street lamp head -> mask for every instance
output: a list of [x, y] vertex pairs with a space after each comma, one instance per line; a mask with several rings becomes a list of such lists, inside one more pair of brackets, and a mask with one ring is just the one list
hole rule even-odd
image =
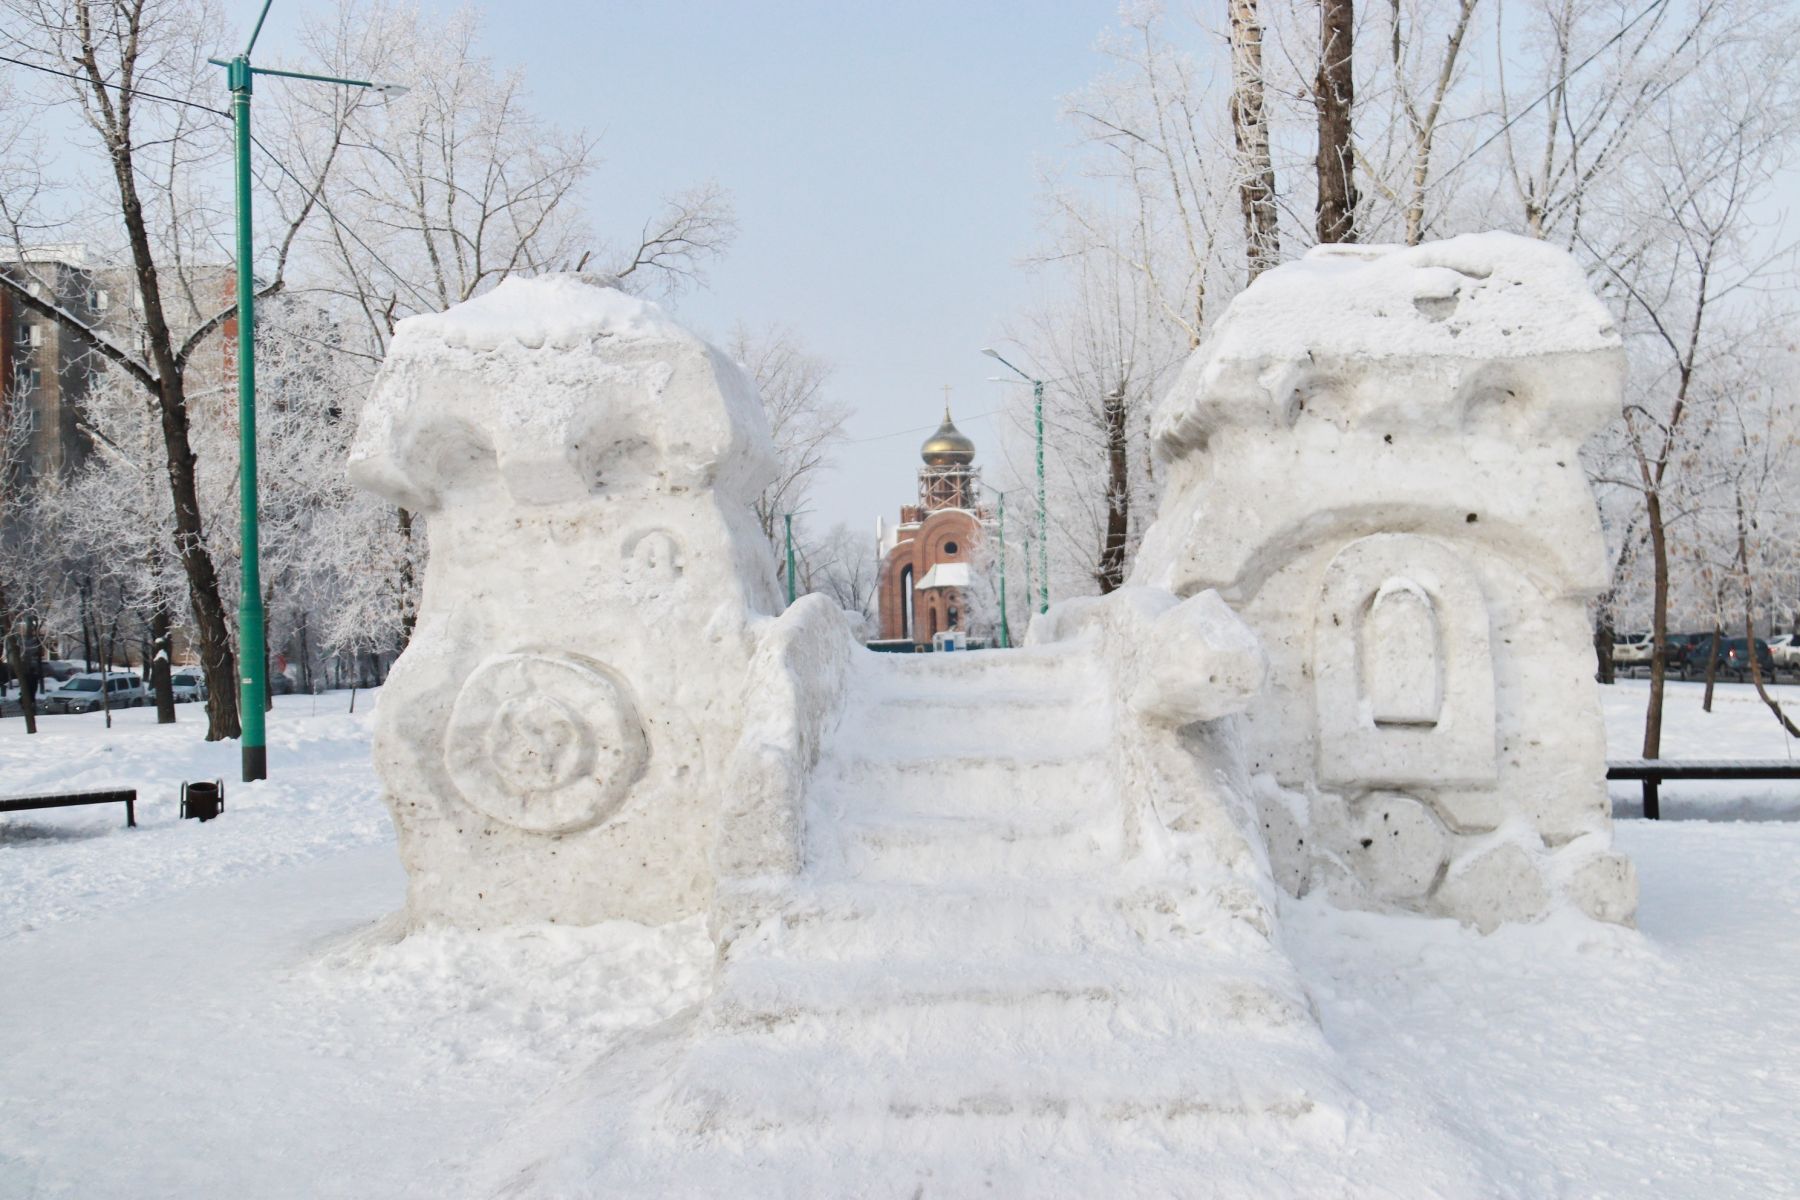
[[410, 90], [410, 86], [396, 83], [373, 83], [369, 85], [370, 89], [390, 99], [407, 94]]
[[981, 353], [987, 356], [997, 359], [1001, 357], [998, 351], [994, 348], [990, 347], [982, 348]]

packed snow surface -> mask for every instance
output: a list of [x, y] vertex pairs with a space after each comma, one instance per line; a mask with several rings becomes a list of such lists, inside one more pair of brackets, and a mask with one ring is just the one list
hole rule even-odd
[[656, 337], [690, 337], [657, 304], [624, 294], [603, 277], [561, 274], [533, 278], [511, 277], [484, 294], [442, 312], [411, 316], [398, 323], [396, 335], [410, 342], [429, 337], [450, 346], [482, 350], [498, 350], [513, 342], [532, 350], [547, 345], [569, 349], [600, 335], [629, 339]]
[[1414, 247], [1345, 244], [1314, 247], [1302, 258], [1268, 270], [1230, 305], [1199, 357], [1212, 360], [1316, 357], [1320, 359], [1445, 355], [1467, 358], [1493, 358], [1612, 349], [1622, 344], [1615, 325], [1571, 256], [1545, 242], [1500, 232], [1465, 235]]
[[[529, 927], [502, 935], [423, 932], [397, 942], [389, 921], [405, 890], [367, 760], [367, 693], [350, 717], [345, 693], [277, 700], [267, 783], [235, 785], [236, 744], [205, 745], [197, 707], [183, 706], [180, 725], [159, 728], [150, 709], [119, 713], [110, 733], [97, 715], [46, 718], [36, 739], [11, 718], [0, 723], [0, 791], [135, 783], [141, 829], [126, 830], [118, 807], [8, 814], [0, 824], [0, 1197], [448, 1197], [468, 1194], [468, 1164], [493, 1152], [514, 1117], [573, 1093], [586, 1068], [629, 1037], [697, 1003], [712, 969], [712, 948], [699, 924]], [[1724, 1198], [1793, 1195], [1800, 1161], [1791, 1126], [1800, 1030], [1800, 823], [1624, 822], [1617, 831], [1643, 882], [1638, 932], [1563, 916], [1481, 937], [1450, 921], [1346, 913], [1312, 900], [1287, 906], [1283, 935], [1351, 1085], [1375, 1116], [1428, 1110], [1453, 1131], [1496, 1197]], [[1699, 684], [1670, 686], [1669, 750], [1672, 754], [1784, 758], [1787, 740], [1748, 688], [1722, 685], [1711, 716], [1699, 713]], [[1645, 686], [1626, 682], [1604, 691], [1613, 756], [1636, 756]], [[204, 826], [175, 819], [177, 782], [220, 775], [229, 782], [226, 814]], [[1299, 1147], [1276, 1127], [1244, 1127], [1275, 1169]], [[1759, 788], [1759, 816], [1800, 815], [1800, 788]], [[1367, 1164], [1334, 1162], [1352, 1195]], [[1732, 811], [1730, 800], [1695, 784], [1697, 802]], [[1421, 1150], [1421, 1175], [1442, 1165]], [[717, 1194], [750, 1194], [721, 1179]], [[1666, 812], [1687, 792], [1668, 787]]]

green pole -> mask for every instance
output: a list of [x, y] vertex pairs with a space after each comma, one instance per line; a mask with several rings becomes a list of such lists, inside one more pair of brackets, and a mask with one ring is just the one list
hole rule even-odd
[[999, 576], [999, 598], [1001, 610], [1000, 640], [1001, 648], [1010, 648], [1010, 642], [1007, 609], [1006, 556], [1004, 532], [1005, 500], [1005, 492], [1001, 490], [998, 494], [999, 504], [998, 512]]
[[1040, 612], [1048, 612], [1047, 538], [1047, 514], [1045, 473], [1043, 401], [1044, 383], [1039, 380], [1033, 380], [1036, 426], [1037, 516], [1038, 533]]
[[264, 614], [260, 581], [255, 413], [254, 301], [252, 250], [252, 197], [250, 108], [253, 76], [247, 55], [239, 55], [228, 63], [228, 81], [232, 93], [235, 136], [238, 345], [237, 363], [240, 430], [240, 520], [242, 573], [239, 612], [240, 709], [242, 777], [245, 782], [267, 778], [265, 711], [266, 681]]
[[791, 606], [794, 602], [796, 593], [795, 578], [796, 570], [792, 526], [793, 514], [784, 514], [786, 540], [787, 603]]

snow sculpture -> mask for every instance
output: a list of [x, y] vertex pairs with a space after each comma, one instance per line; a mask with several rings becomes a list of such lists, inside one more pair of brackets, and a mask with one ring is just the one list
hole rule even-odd
[[1291, 892], [1321, 887], [1345, 904], [1389, 903], [1459, 918], [1482, 927], [1538, 915], [1559, 892], [1602, 920], [1630, 920], [1637, 890], [1629, 861], [1610, 852], [1603, 737], [1585, 605], [1607, 582], [1596, 509], [1577, 457], [1581, 442], [1619, 410], [1623, 365], [1620, 336], [1571, 259], [1553, 246], [1504, 234], [1484, 234], [1411, 248], [1328, 246], [1262, 276], [1234, 302], [1157, 411], [1154, 438], [1168, 469], [1164, 503], [1142, 546], [1133, 581], [1187, 596], [1215, 587], [1261, 636], [1270, 654], [1270, 682], [1244, 715], [1245, 739], [1274, 871]]
[[409, 916], [473, 926], [538, 919], [584, 924], [617, 917], [657, 923], [702, 910], [712, 894], [711, 844], [721, 778], [737, 738], [755, 614], [775, 611], [772, 565], [748, 505], [772, 472], [772, 450], [756, 390], [737, 365], [645, 304], [594, 278], [570, 275], [508, 281], [473, 302], [401, 322], [364, 414], [350, 469], [354, 481], [427, 518], [431, 547], [416, 632], [391, 674], [378, 711], [375, 755], [409, 875]]

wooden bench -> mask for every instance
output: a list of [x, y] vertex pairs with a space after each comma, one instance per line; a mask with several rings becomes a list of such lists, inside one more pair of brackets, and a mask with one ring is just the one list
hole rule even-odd
[[78, 792], [57, 793], [18, 797], [0, 798], [0, 813], [122, 802], [126, 808], [128, 827], [135, 827], [136, 789], [109, 789]]
[[1637, 759], [1608, 762], [1607, 780], [1640, 781], [1643, 787], [1643, 814], [1646, 819], [1660, 819], [1659, 787], [1663, 781], [1792, 779], [1800, 781], [1800, 761], [1778, 760], [1656, 760]]

